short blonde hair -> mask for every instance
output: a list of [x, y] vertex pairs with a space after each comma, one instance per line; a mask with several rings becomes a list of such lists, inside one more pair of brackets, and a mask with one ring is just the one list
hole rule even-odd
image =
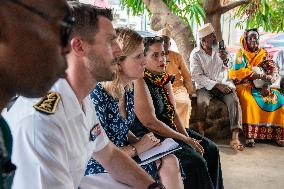
[[[139, 46], [143, 42], [143, 38], [135, 31], [128, 28], [117, 28], [116, 30], [117, 38], [116, 40], [122, 51], [122, 56], [126, 58], [134, 52], [136, 51]], [[120, 99], [123, 98], [125, 92], [133, 89], [133, 85], [134, 84], [130, 83], [125, 86], [121, 83], [119, 70], [117, 65], [115, 79], [112, 81], [101, 82], [101, 83], [104, 88], [112, 97], [116, 99]]]

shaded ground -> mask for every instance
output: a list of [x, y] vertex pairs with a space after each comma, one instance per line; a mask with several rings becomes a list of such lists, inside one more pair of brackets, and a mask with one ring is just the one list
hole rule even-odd
[[218, 146], [219, 144], [220, 151], [223, 174], [224, 182], [225, 189], [284, 189], [284, 147], [279, 147], [274, 144], [264, 143], [257, 143], [255, 148], [247, 148], [242, 152], [235, 152], [227, 145], [228, 141], [217, 141]]
[[[215, 99], [211, 100], [206, 119], [205, 133], [207, 137], [214, 140], [219, 145], [225, 189], [284, 189], [284, 147], [279, 147], [272, 143], [257, 143], [255, 148], [247, 148], [242, 152], [235, 152], [228, 146], [231, 133], [230, 134], [229, 123], [229, 117], [227, 109], [224, 103]], [[196, 98], [192, 98], [191, 128], [194, 125], [196, 113]], [[244, 143], [244, 137], [242, 133], [240, 137]], [[219, 138], [227, 140], [220, 141]]]

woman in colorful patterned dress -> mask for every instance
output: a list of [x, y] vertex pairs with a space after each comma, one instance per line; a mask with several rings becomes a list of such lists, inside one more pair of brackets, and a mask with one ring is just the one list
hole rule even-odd
[[242, 46], [236, 55], [236, 59], [229, 73], [229, 77], [233, 80], [236, 86], [236, 90], [239, 97], [242, 109], [243, 119], [243, 123], [246, 139], [246, 145], [250, 147], [254, 147], [255, 143], [254, 139], [262, 139], [275, 140], [279, 146], [284, 146], [284, 93], [277, 89], [269, 86], [276, 81], [279, 80], [278, 70], [276, 64], [274, 63], [265, 49], [259, 47], [259, 34], [256, 29], [252, 29], [245, 32], [240, 41]]
[[[134, 98], [132, 81], [143, 76], [144, 68], [146, 63], [144, 53], [143, 38], [133, 30], [120, 28], [116, 30], [118, 36], [117, 41], [122, 50], [122, 55], [119, 63], [118, 64], [116, 77], [114, 81], [98, 83], [94, 91], [90, 94], [99, 118], [101, 124], [109, 138], [114, 144], [118, 146], [129, 156], [133, 157], [159, 144], [160, 140], [155, 137], [151, 132], [146, 134], [139, 139], [128, 130], [133, 123], [134, 119]], [[142, 167], [156, 180], [160, 179], [161, 183], [168, 189], [181, 189], [183, 186], [178, 159], [173, 155], [168, 155], [159, 160], [148, 164]], [[102, 173], [106, 170], [97, 162], [92, 158], [87, 165], [86, 175]]]

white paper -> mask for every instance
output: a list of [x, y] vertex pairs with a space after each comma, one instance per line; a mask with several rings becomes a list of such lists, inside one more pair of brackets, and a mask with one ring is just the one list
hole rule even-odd
[[162, 157], [175, 151], [180, 149], [182, 148], [178, 146], [180, 145], [171, 138], [167, 138], [158, 146], [156, 146], [147, 151], [144, 152], [139, 155], [138, 155], [142, 163], [139, 164], [142, 165], [143, 165], [151, 162], [161, 158]]

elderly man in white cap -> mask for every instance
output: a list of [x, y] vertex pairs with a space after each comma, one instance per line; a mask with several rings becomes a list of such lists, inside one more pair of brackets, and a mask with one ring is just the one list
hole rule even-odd
[[158, 35], [162, 37], [164, 41], [164, 49], [167, 60], [166, 70], [168, 74], [175, 76], [175, 79], [172, 86], [173, 86], [174, 96], [176, 104], [176, 110], [180, 117], [183, 125], [185, 128], [189, 128], [189, 121], [191, 113], [191, 101], [190, 99], [192, 95], [193, 91], [191, 75], [187, 66], [183, 59], [183, 57], [177, 52], [170, 50], [171, 43], [170, 40], [170, 32], [168, 29], [164, 28], [158, 32]]
[[239, 132], [242, 128], [241, 123], [242, 119], [240, 103], [235, 91], [235, 87], [232, 82], [228, 80], [228, 65], [229, 63], [228, 54], [225, 49], [222, 45], [217, 46], [217, 40], [213, 26], [209, 22], [199, 29], [198, 34], [200, 41], [200, 45], [194, 49], [191, 53], [190, 58], [190, 68], [192, 75], [193, 80], [195, 81], [197, 92], [197, 120], [196, 127], [198, 131], [202, 134], [204, 134], [204, 130], [205, 120], [209, 104], [212, 98], [216, 98], [224, 102], [228, 108], [230, 120], [230, 128], [232, 132], [232, 138], [230, 144], [233, 149], [237, 151], [242, 151], [244, 148], [239, 139]]

